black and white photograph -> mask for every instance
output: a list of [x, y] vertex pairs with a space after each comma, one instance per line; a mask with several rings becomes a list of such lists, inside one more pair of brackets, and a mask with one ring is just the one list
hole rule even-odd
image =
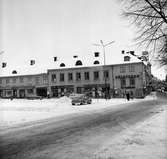
[[0, 0], [0, 159], [167, 159], [167, 0]]

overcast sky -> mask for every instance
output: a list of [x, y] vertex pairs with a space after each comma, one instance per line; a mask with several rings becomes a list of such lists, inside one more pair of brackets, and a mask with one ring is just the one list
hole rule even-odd
[[[100, 47], [94, 46], [93, 43], [98, 43], [102, 40], [106, 43], [114, 40], [116, 42], [106, 48], [107, 64], [112, 64], [119, 60], [121, 56], [121, 50], [126, 50], [128, 51], [134, 49], [138, 55], [141, 51], [136, 51], [136, 47], [132, 46], [132, 40], [135, 34], [133, 27], [129, 25], [128, 21], [125, 20], [120, 16], [122, 7], [117, 1], [119, 0], [0, 0], [0, 12], [1, 10], [0, 19], [0, 29], [1, 33], [0, 42], [0, 51], [4, 49], [5, 53], [1, 57], [1, 61], [7, 62], [8, 66], [4, 69], [1, 68], [1, 73], [7, 72], [11, 72], [12, 69], [20, 70], [24, 68], [24, 74], [30, 70], [29, 59], [36, 59], [36, 65], [32, 68], [40, 73], [47, 69], [57, 67], [58, 63], [65, 62], [66, 65], [74, 63], [73, 55], [78, 55], [83, 61], [93, 63], [93, 52], [97, 51], [101, 51]], [[153, 70], [154, 75], [159, 74], [159, 78], [164, 78], [164, 72], [159, 73], [159, 72]], [[53, 60], [54, 55], [58, 57], [59, 61], [55, 64]]]

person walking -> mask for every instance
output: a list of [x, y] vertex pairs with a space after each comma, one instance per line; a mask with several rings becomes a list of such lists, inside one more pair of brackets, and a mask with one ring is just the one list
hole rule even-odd
[[130, 98], [130, 95], [128, 91], [126, 94], [127, 101], [128, 100], [129, 102]]

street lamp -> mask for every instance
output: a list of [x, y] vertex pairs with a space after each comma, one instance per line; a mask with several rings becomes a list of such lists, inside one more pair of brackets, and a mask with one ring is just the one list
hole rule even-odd
[[[106, 61], [105, 48], [106, 47], [110, 45], [116, 41], [112, 41], [108, 43], [104, 44], [102, 40], [100, 40], [100, 44], [93, 44], [93, 45], [102, 47], [103, 51], [103, 56], [104, 64], [103, 62], [104, 66], [106, 65]], [[107, 85], [106, 81], [107, 83], [106, 75], [104, 74], [105, 88], [105, 97], [107, 100], [106, 96], [107, 98], [106, 93], [107, 90], [106, 89], [106, 83]], [[104, 69], [105, 69], [105, 68], [104, 67]]]

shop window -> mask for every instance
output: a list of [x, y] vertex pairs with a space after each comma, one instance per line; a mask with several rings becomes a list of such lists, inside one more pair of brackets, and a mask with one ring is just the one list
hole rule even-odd
[[85, 78], [85, 80], [89, 80], [89, 72], [85, 72], [84, 74]]
[[95, 71], [94, 74], [94, 80], [98, 80], [99, 78], [99, 71]]

